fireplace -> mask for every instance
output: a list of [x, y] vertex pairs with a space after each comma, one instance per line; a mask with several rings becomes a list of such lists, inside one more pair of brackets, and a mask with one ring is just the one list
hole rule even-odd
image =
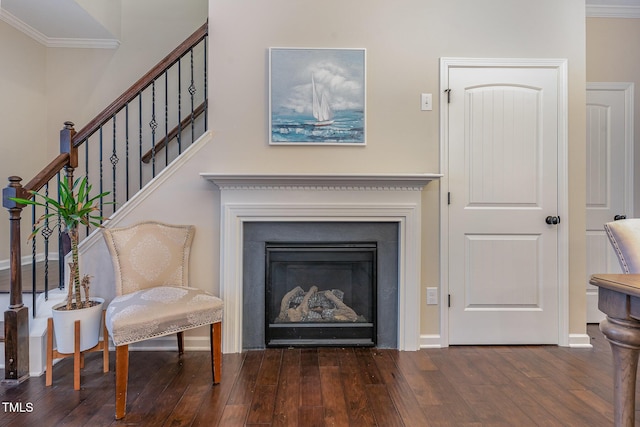
[[327, 242], [311, 243], [289, 242], [266, 242], [265, 325], [265, 339], [267, 347], [290, 346], [372, 346], [376, 344], [377, 242]]
[[[417, 350], [420, 345], [420, 334], [421, 204], [421, 191], [426, 184], [439, 178], [441, 174], [283, 174], [209, 173], [203, 172], [200, 176], [214, 183], [220, 190], [220, 294], [225, 303], [223, 326], [223, 352], [234, 353], [264, 345], [264, 290], [259, 289], [264, 279], [264, 241], [293, 241], [300, 240], [276, 234], [262, 241], [247, 239], [248, 228], [255, 224], [277, 224], [287, 222], [303, 224], [340, 222], [356, 225], [374, 222], [392, 224], [395, 228], [395, 256], [382, 256], [381, 252], [387, 245], [378, 245], [377, 347], [397, 348], [401, 350]], [[380, 265], [390, 260], [396, 264], [393, 290], [384, 286], [381, 272], [392, 271]], [[250, 277], [253, 264], [261, 265], [261, 278]], [[380, 305], [380, 300], [393, 301], [396, 307], [393, 312]], [[344, 236], [332, 237], [323, 231], [323, 241], [341, 240]], [[349, 240], [372, 241], [368, 238], [350, 238]]]
[[[243, 349], [262, 349], [268, 346], [296, 346], [313, 345], [309, 339], [317, 340], [316, 345], [331, 345], [356, 346], [375, 345], [380, 348], [398, 348], [399, 241], [399, 224], [395, 222], [319, 222], [261, 221], [245, 223], [243, 227], [242, 275], [243, 279], [243, 310], [242, 335]], [[307, 295], [315, 285], [320, 292], [341, 288], [337, 293], [343, 292], [343, 302], [359, 314], [366, 318], [366, 322], [346, 326], [340, 322], [324, 322], [320, 325], [309, 322], [275, 322], [282, 309], [282, 301], [286, 294], [299, 286]], [[344, 285], [334, 286], [340, 282], [347, 282], [356, 289], [348, 290]], [[367, 294], [359, 301], [354, 301], [353, 293]], [[276, 280], [276, 289], [269, 290], [269, 282]], [[308, 337], [321, 332], [322, 336]]]

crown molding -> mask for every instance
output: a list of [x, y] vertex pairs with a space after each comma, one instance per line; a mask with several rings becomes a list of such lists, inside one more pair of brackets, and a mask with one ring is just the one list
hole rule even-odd
[[609, 18], [640, 18], [640, 6], [605, 5], [586, 5], [586, 17]]
[[116, 39], [92, 39], [70, 38], [48, 38], [45, 46], [53, 48], [81, 48], [104, 49], [115, 49], [119, 47], [120, 41]]
[[120, 41], [116, 39], [92, 39], [70, 38], [54, 38], [48, 37], [39, 31], [25, 23], [6, 10], [0, 8], [0, 19], [20, 31], [27, 35], [46, 47], [51, 48], [91, 48], [114, 49], [120, 46]]

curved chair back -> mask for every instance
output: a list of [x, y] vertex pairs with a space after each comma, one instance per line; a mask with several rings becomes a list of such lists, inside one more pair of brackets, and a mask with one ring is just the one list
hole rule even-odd
[[623, 272], [627, 274], [632, 273], [640, 273], [640, 218], [634, 218], [615, 221], [603, 224], [610, 242], [614, 248]]
[[103, 229], [103, 233], [113, 261], [116, 284], [116, 295], [121, 296], [133, 292], [158, 286], [187, 286], [190, 249], [194, 234], [195, 227], [191, 225], [171, 225], [153, 221], [149, 221], [122, 228]]

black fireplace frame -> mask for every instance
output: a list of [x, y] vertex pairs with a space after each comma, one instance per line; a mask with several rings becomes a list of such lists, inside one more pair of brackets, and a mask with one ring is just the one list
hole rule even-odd
[[[308, 242], [294, 242], [266, 241], [265, 246], [265, 343], [266, 347], [317, 347], [321, 346], [364, 347], [372, 347], [377, 345], [377, 316], [378, 308], [377, 304], [378, 292], [377, 286], [378, 262], [378, 251], [377, 242], [345, 242], [341, 241], [323, 242], [312, 241]], [[272, 276], [270, 259], [274, 253], [290, 252], [306, 252], [312, 252], [364, 252], [370, 254], [371, 269], [370, 267], [371, 282], [370, 297], [371, 303], [368, 322], [295, 322], [273, 323], [273, 314], [268, 306], [272, 298]]]

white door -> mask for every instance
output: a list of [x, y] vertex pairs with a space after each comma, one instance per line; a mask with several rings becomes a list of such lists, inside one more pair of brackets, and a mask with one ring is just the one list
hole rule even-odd
[[[631, 217], [633, 170], [631, 162], [633, 158], [632, 148], [633, 134], [631, 111], [633, 96], [633, 87], [631, 83], [588, 83], [587, 88], [587, 117], [586, 212], [587, 278], [594, 273], [621, 273], [621, 269], [603, 228], [603, 224], [614, 220], [616, 216]], [[606, 316], [597, 309], [598, 289], [587, 282], [587, 323], [598, 323]]]
[[448, 109], [448, 189], [451, 198], [448, 207], [448, 284], [450, 299], [448, 326], [449, 344], [557, 344], [559, 339], [558, 229], [567, 226], [558, 209], [558, 178], [559, 140], [565, 131], [559, 118], [566, 99], [560, 88], [563, 74], [558, 67], [535, 67], [511, 65], [448, 67], [449, 104]]

